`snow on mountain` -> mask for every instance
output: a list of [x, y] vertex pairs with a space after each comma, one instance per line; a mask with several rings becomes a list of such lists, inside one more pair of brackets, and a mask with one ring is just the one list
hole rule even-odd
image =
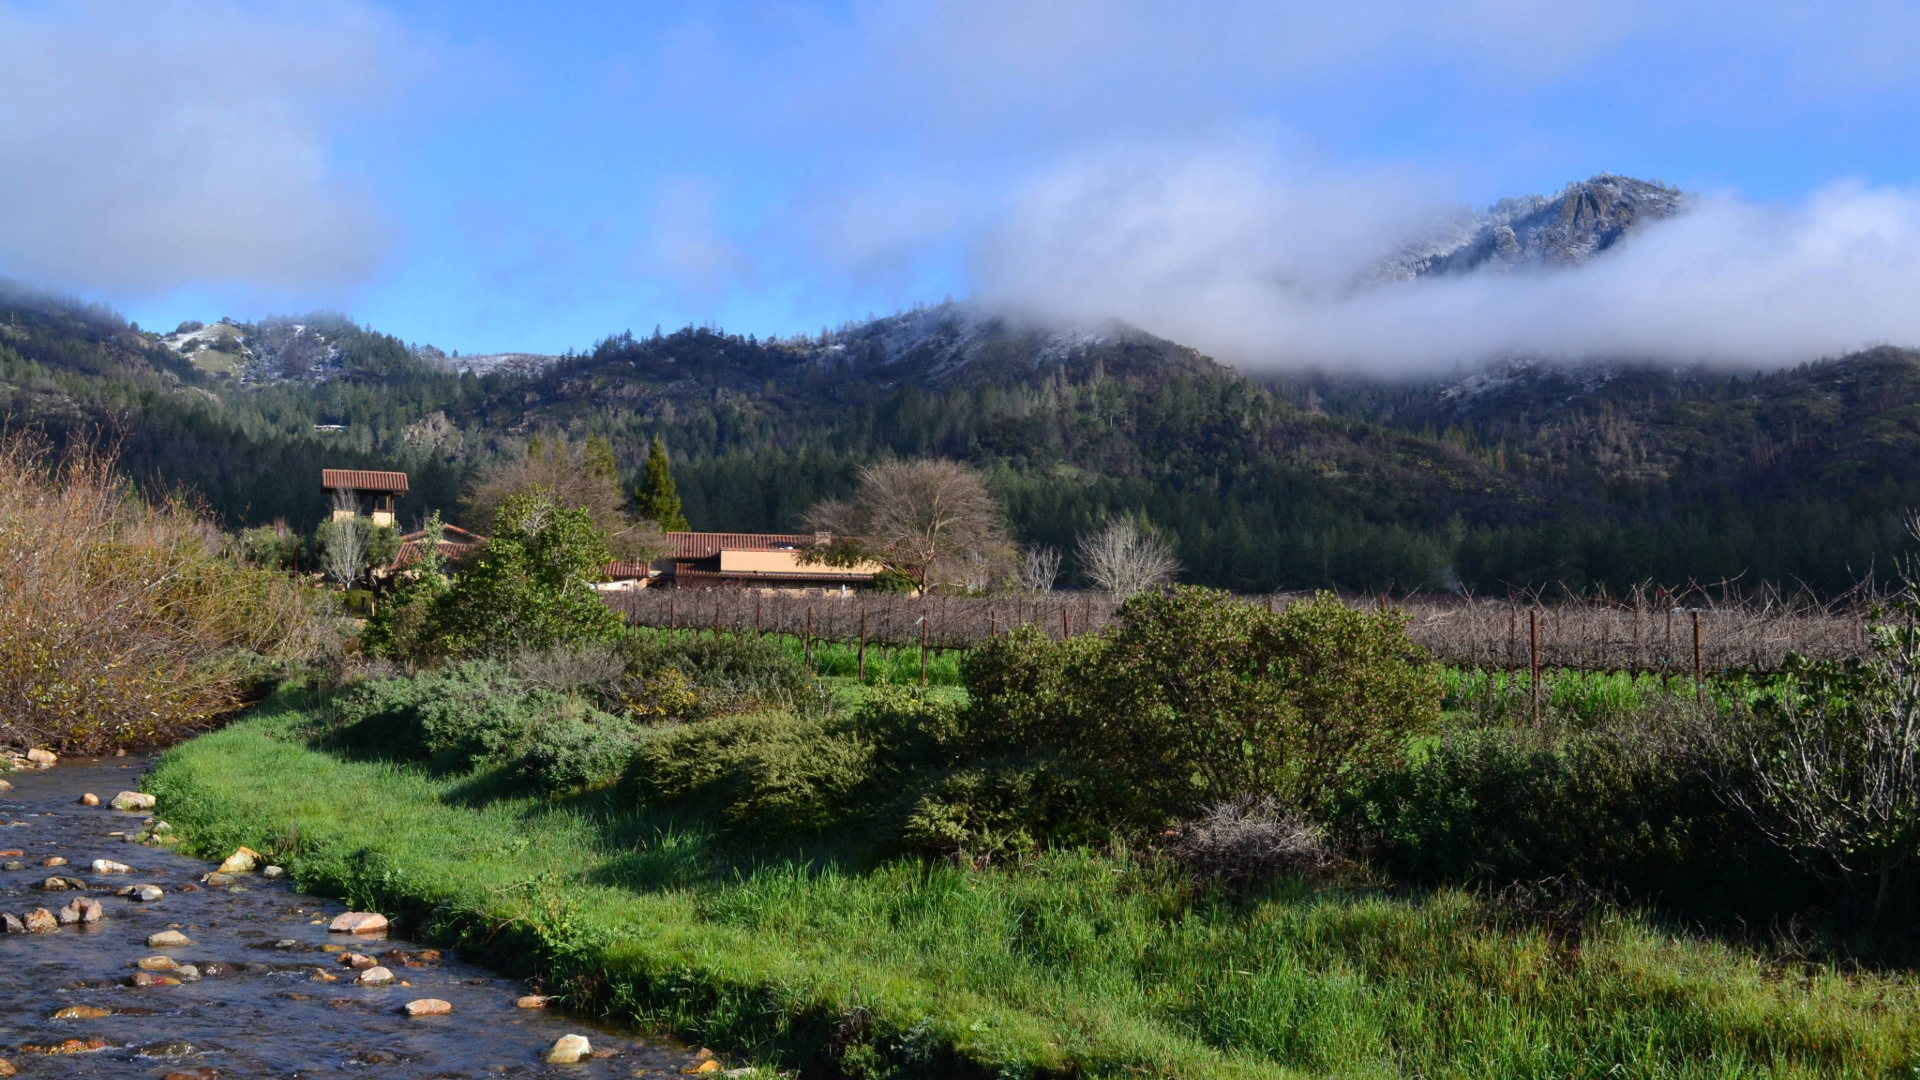
[[451, 370], [482, 375], [497, 373], [520, 375], [535, 375], [563, 359], [558, 356], [517, 352], [491, 353], [438, 358]]
[[1559, 268], [1578, 265], [1615, 244], [1629, 232], [1647, 222], [1671, 217], [1685, 206], [1684, 194], [1663, 184], [1602, 173], [1586, 181], [1571, 183], [1554, 197], [1534, 195], [1503, 199], [1483, 212], [1466, 212], [1434, 224], [1431, 234], [1417, 238], [1381, 265], [1376, 276], [1385, 281], [1480, 271], [1499, 273], [1519, 267]]

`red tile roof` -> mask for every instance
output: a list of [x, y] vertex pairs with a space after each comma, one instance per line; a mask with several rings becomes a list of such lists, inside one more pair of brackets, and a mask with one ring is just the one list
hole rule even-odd
[[408, 491], [408, 475], [403, 472], [393, 472], [343, 469], [322, 469], [323, 490], [348, 490], [404, 493]]
[[[452, 525], [444, 525], [439, 550], [441, 556], [452, 561], [457, 561], [484, 545], [489, 539]], [[405, 534], [401, 539], [401, 544], [391, 565], [395, 569], [402, 568], [414, 562], [421, 556], [425, 538], [425, 530]]]
[[813, 546], [817, 538], [812, 534], [769, 534], [690, 532], [667, 532], [665, 537], [676, 546], [673, 558], [680, 560], [710, 559], [722, 550], [749, 551], [777, 551], [798, 549]]

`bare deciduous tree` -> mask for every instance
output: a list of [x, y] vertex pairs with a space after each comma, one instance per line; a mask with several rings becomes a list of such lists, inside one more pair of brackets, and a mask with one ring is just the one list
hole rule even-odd
[[[343, 586], [351, 586], [360, 576], [364, 568], [369, 538], [360, 520], [356, 516], [332, 521], [325, 532], [321, 558], [323, 572], [331, 579]], [[335, 511], [346, 511], [357, 515], [359, 506], [357, 497], [353, 492], [342, 489], [334, 492], [332, 507]]]
[[[1816, 670], [1811, 678], [1790, 680], [1752, 730], [1732, 733], [1743, 746], [1749, 780], [1731, 785], [1730, 798], [1758, 827], [1842, 897], [1861, 905], [1877, 925], [1890, 899], [1920, 865], [1920, 634], [1912, 622], [1920, 607], [1920, 568], [1903, 566], [1903, 590], [1894, 612], [1908, 616], [1904, 626], [1893, 621], [1873, 628], [1874, 655], [1858, 669]], [[1908, 517], [1908, 532], [1920, 540], [1920, 518]]]
[[1031, 593], [1043, 593], [1052, 591], [1058, 576], [1061, 559], [1060, 551], [1050, 546], [1041, 546], [1024, 550], [1018, 574], [1020, 587]]
[[1090, 581], [1102, 590], [1125, 598], [1172, 582], [1181, 568], [1170, 547], [1156, 535], [1142, 528], [1129, 518], [1114, 517], [1097, 533], [1081, 539], [1077, 551], [1082, 571]]
[[658, 557], [669, 550], [664, 535], [652, 523], [635, 521], [629, 514], [628, 499], [612, 461], [610, 449], [603, 442], [599, 451], [561, 441], [544, 446], [535, 445], [526, 457], [498, 461], [484, 469], [466, 493], [464, 501], [468, 527], [483, 534], [491, 534], [500, 507], [509, 497], [542, 488], [551, 493], [555, 505], [565, 509], [587, 509], [597, 529], [604, 533], [616, 558], [643, 561]]
[[998, 505], [976, 470], [952, 461], [931, 459], [872, 464], [861, 469], [859, 487], [852, 501], [830, 500], [816, 505], [807, 517], [810, 528], [827, 535], [827, 541], [806, 554], [809, 560], [839, 565], [872, 562], [910, 578], [919, 590], [947, 587], [976, 591], [985, 587], [1012, 562], [1012, 549], [1002, 530]]

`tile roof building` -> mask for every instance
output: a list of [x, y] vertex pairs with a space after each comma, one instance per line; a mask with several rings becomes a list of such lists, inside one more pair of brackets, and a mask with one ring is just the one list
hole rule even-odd
[[377, 526], [392, 526], [395, 521], [394, 499], [408, 491], [408, 476], [403, 472], [339, 469], [322, 469], [322, 490], [334, 496], [335, 504], [332, 514], [334, 521], [361, 516], [361, 508], [370, 506], [369, 515]]
[[870, 583], [881, 568], [873, 564], [848, 567], [803, 563], [801, 553], [825, 539], [814, 534], [769, 534], [697, 532], [669, 532], [664, 535], [672, 548], [671, 553], [649, 564], [633, 562], [610, 564], [607, 575], [615, 581], [643, 587], [670, 585], [678, 587], [749, 586], [784, 588], [815, 588], [864, 585]]

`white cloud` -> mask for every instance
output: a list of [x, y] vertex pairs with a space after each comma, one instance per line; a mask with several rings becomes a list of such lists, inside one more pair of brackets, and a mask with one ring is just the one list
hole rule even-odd
[[365, 185], [345, 178], [330, 159], [330, 141], [343, 125], [383, 104], [409, 66], [388, 18], [348, 0], [266, 7], [197, 0], [171, 3], [101, 2], [64, 7], [0, 7], [0, 163], [0, 272], [35, 283], [137, 296], [190, 285], [238, 283], [254, 289], [326, 289], [362, 280], [373, 271], [390, 245], [391, 231]]
[[1392, 373], [1430, 371], [1512, 355], [1578, 359], [1662, 359], [1750, 367], [1795, 363], [1881, 341], [1920, 341], [1920, 192], [1842, 183], [1792, 205], [1754, 204], [1728, 192], [1695, 198], [1681, 216], [1654, 223], [1579, 268], [1376, 283], [1365, 281], [1369, 268], [1439, 210], [1419, 193], [1445, 188], [1405, 178], [1288, 170], [1267, 159], [1238, 152], [1161, 151], [1078, 162], [1030, 185], [975, 258], [983, 297], [1067, 321], [1117, 317], [1237, 364]]

